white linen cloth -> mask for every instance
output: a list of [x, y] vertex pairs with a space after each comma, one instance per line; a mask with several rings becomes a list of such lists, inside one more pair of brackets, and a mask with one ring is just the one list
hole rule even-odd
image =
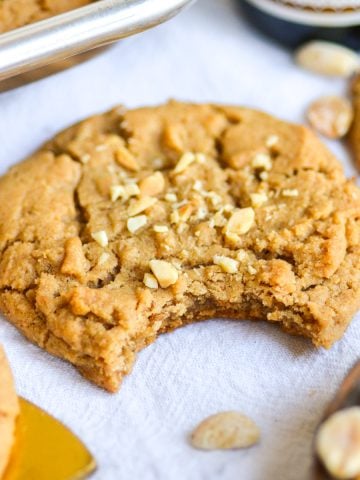
[[[360, 318], [354, 320], [343, 338], [329, 351], [312, 347], [308, 341], [282, 333], [276, 326], [259, 323], [214, 320], [183, 328], [159, 338], [157, 342], [140, 353], [132, 374], [126, 378], [119, 393], [109, 394], [87, 382], [68, 364], [47, 354], [28, 342], [6, 320], [0, 319], [0, 339], [10, 359], [19, 393], [56, 416], [80, 436], [96, 457], [99, 467], [94, 480], [271, 480], [304, 480], [308, 478], [313, 430], [348, 369], [360, 357]], [[167, 24], [121, 42], [100, 56], [70, 70], [14, 91], [0, 94], [0, 165], [1, 173], [28, 154], [59, 130], [84, 117], [122, 103], [130, 107], [163, 102], [169, 98], [197, 101], [207, 101], [246, 105], [264, 110], [290, 121], [302, 121], [304, 110], [310, 101], [320, 95], [341, 92], [346, 88], [343, 81], [315, 76], [295, 66], [289, 53], [258, 34], [242, 19], [235, 1], [202, 0]], [[232, 409], [246, 413], [256, 421], [263, 433], [260, 445], [245, 451], [203, 452], [192, 449], [187, 442], [188, 433], [203, 418], [218, 411]], [[340, 156], [349, 174], [355, 174], [346, 154], [336, 142], [329, 146]]]

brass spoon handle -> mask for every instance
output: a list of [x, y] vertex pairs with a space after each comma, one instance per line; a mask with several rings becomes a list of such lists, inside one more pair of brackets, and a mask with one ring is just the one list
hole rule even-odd
[[330, 404], [325, 414], [326, 418], [336, 411], [340, 409], [358, 405], [360, 405], [360, 362], [357, 362], [345, 378], [338, 391], [334, 399]]

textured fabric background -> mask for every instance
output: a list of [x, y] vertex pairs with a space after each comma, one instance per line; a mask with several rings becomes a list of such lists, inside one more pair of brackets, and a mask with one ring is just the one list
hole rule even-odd
[[[309, 469], [312, 435], [316, 424], [346, 371], [359, 358], [360, 340], [360, 321], [355, 319], [343, 339], [329, 351], [315, 349], [305, 340], [289, 337], [274, 326], [263, 323], [212, 321], [186, 327], [163, 337], [140, 354], [132, 374], [126, 379], [120, 392], [114, 395], [106, 393], [86, 382], [70, 365], [52, 357], [33, 346], [5, 321], [0, 318], [0, 341], [4, 344], [13, 368], [19, 393], [40, 405], [63, 421], [86, 442], [96, 457], [100, 467], [94, 480], [236, 480], [305, 480]], [[248, 27], [232, 1], [203, 0], [168, 24], [122, 42], [90, 62], [53, 77], [0, 96], [0, 170], [4, 171], [29, 153], [58, 130], [83, 117], [121, 103], [131, 106], [163, 102], [170, 97], [187, 100], [224, 102], [247, 105], [266, 110], [285, 119], [301, 121], [305, 107], [311, 99], [325, 93], [341, 92], [345, 87], [344, 82], [314, 76], [297, 68], [289, 54], [258, 35]], [[259, 446], [245, 451], [204, 453], [190, 449], [185, 438], [196, 423], [208, 415], [223, 409], [238, 409], [250, 415], [262, 429], [262, 440]], [[354, 173], [344, 151], [335, 143], [330, 145], [343, 160], [350, 175]]]

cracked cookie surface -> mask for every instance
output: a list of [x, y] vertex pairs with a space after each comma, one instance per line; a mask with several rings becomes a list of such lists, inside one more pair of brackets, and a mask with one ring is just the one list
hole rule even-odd
[[2, 0], [0, 3], [0, 33], [2, 33], [38, 21], [88, 4], [95, 0]]
[[19, 410], [19, 405], [13, 382], [12, 374], [3, 350], [0, 345], [0, 440], [0, 478], [1, 478], [8, 464], [15, 436], [15, 423]]
[[126, 111], [121, 107], [87, 120], [61, 133], [26, 161], [13, 167], [0, 181], [0, 310], [31, 340], [50, 352], [73, 363], [85, 377], [110, 391], [117, 390], [124, 375], [130, 372], [137, 351], [154, 341], [158, 334], [195, 321], [216, 317], [273, 321], [290, 333], [309, 337], [315, 345], [328, 347], [340, 338], [360, 304], [360, 192], [353, 182], [346, 180], [339, 163], [307, 128], [283, 122], [263, 113], [244, 108], [171, 102], [164, 106]]

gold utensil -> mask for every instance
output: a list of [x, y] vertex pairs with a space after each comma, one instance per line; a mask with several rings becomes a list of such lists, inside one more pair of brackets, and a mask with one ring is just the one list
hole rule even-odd
[[[360, 362], [358, 362], [350, 371], [341, 385], [336, 395], [327, 408], [323, 417], [320, 423], [320, 425], [333, 414], [338, 411], [349, 407], [360, 406]], [[318, 458], [316, 458], [312, 478], [314, 480], [329, 480], [333, 478], [325, 469], [321, 464]]]
[[20, 414], [18, 419], [16, 440], [12, 456], [3, 480], [79, 480], [88, 477], [96, 468], [96, 464], [91, 454], [78, 438], [61, 423], [38, 407], [24, 399], [20, 398]]

